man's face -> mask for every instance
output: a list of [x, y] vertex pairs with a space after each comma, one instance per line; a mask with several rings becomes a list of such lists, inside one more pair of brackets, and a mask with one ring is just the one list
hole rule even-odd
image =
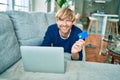
[[73, 22], [69, 19], [59, 19], [57, 22], [59, 30], [62, 34], [66, 34], [70, 32], [71, 26], [72, 28]]

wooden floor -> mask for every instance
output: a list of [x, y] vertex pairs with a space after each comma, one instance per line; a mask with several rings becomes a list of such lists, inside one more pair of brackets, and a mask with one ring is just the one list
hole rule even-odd
[[[85, 45], [91, 44], [95, 46], [95, 48], [85, 48], [86, 56], [86, 61], [93, 62], [97, 62], [104, 63], [104, 62], [106, 58], [107, 57], [100, 54], [100, 50], [101, 46], [100, 47], [101, 43], [101, 36], [99, 35], [93, 34], [89, 34], [89, 36], [86, 40], [86, 44]], [[102, 51], [104, 49], [105, 50], [107, 46], [107, 43], [105, 42], [103, 42], [103, 46]]]

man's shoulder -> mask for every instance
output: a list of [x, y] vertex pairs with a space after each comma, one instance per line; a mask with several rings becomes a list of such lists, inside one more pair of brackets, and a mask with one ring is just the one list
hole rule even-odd
[[57, 29], [58, 29], [57, 24], [53, 24], [49, 25], [48, 29], [51, 30], [53, 30], [54, 28], [54, 30]]
[[72, 29], [77, 32], [78, 30], [78, 32], [82, 32], [82, 30], [78, 27], [74, 25], [73, 25]]
[[49, 32], [53, 34], [53, 33], [57, 33], [58, 32], [58, 28], [57, 24], [53, 24], [49, 26], [48, 27], [47, 32]]

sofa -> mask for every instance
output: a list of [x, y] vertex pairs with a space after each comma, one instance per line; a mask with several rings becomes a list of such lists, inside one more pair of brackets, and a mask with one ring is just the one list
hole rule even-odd
[[55, 18], [54, 14], [50, 13], [45, 13], [39, 12], [33, 13], [14, 11], [8, 11], [6, 12], [1, 12], [0, 15], [0, 45], [1, 43], [0, 52], [0, 73], [1, 73], [18, 61], [18, 60], [22, 58], [21, 57], [20, 48], [19, 48], [21, 45], [26, 46], [39, 46], [41, 43], [43, 39], [45, 31], [46, 31], [48, 25], [53, 24], [51, 23], [55, 23]]
[[[2, 79], [1, 75], [4, 74], [5, 74], [6, 71], [15, 65], [17, 65], [20, 61], [21, 63], [21, 57], [20, 46], [39, 46], [41, 43], [43, 39], [45, 33], [47, 29], [48, 25], [52, 24], [56, 22], [55, 15], [54, 13], [35, 12], [31, 12], [15, 11], [9, 11], [5, 12], [0, 12], [0, 46], [1, 44], [0, 49], [0, 79]], [[80, 23], [79, 26], [80, 27], [82, 28], [82, 26]], [[10, 75], [9, 73], [8, 75]]]

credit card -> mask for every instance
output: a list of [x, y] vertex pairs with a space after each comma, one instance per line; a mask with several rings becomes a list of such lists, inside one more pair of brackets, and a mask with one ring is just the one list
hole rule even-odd
[[83, 40], [87, 38], [88, 36], [88, 32], [84, 31], [84, 32], [78, 34], [79, 39], [82, 39]]

